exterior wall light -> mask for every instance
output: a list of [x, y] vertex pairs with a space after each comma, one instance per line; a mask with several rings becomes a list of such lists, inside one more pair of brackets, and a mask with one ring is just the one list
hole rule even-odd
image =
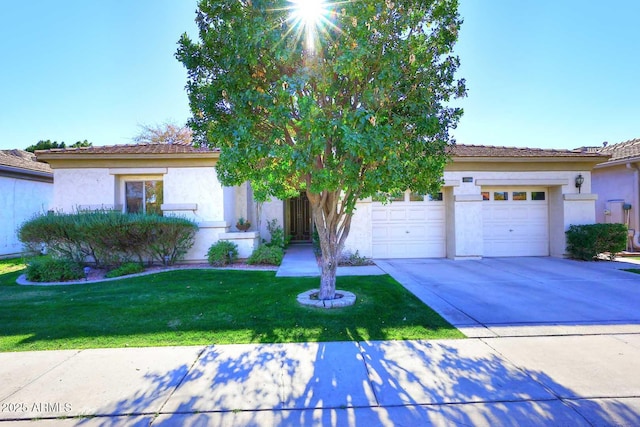
[[578, 188], [580, 194], [581, 191], [581, 188], [584, 182], [584, 178], [581, 173], [575, 178], [575, 187]]

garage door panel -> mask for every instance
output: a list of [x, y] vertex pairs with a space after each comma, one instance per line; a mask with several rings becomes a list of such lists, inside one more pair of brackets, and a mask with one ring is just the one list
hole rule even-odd
[[372, 220], [373, 222], [380, 221], [387, 221], [388, 219], [388, 214], [387, 210], [377, 209], [372, 209]]
[[398, 208], [392, 208], [391, 210], [390, 208], [388, 215], [388, 219], [392, 221], [403, 221], [407, 219], [407, 213], [406, 209]]
[[427, 256], [432, 257], [444, 257], [446, 254], [444, 244], [439, 242], [425, 242], [421, 243], [415, 242], [406, 242], [401, 245], [396, 244], [392, 242], [380, 243], [373, 246], [373, 258], [423, 258]]
[[417, 221], [421, 222], [427, 220], [427, 214], [424, 209], [407, 208], [407, 220], [410, 221]]

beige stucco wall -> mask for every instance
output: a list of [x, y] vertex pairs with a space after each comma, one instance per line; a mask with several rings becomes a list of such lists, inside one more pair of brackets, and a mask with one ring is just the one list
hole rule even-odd
[[103, 207], [112, 209], [115, 202], [115, 177], [109, 173], [109, 168], [86, 169], [80, 168], [78, 169], [60, 169], [54, 170], [54, 186], [53, 209], [65, 212], [73, 212], [79, 208], [97, 209]]
[[349, 234], [345, 242], [344, 252], [349, 253], [354, 253], [358, 250], [359, 256], [372, 257], [372, 244], [371, 220], [372, 200], [369, 198], [357, 202], [355, 211], [352, 220]]
[[23, 244], [18, 240], [16, 232], [22, 223], [37, 214], [45, 213], [51, 207], [53, 200], [53, 185], [49, 183], [9, 177], [0, 177], [0, 223], [0, 257], [17, 255], [23, 252]]
[[256, 230], [259, 231], [260, 238], [269, 241], [270, 235], [267, 226], [268, 222], [274, 219], [276, 219], [279, 226], [284, 227], [284, 202], [281, 200], [271, 198], [269, 201], [257, 204], [255, 214], [258, 219], [256, 226]]

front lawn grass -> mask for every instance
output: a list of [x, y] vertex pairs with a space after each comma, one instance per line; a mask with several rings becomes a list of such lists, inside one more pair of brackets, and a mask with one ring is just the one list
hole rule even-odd
[[0, 261], [0, 351], [15, 351], [140, 346], [154, 346], [253, 343], [464, 338], [463, 334], [453, 327], [389, 276], [338, 277], [338, 288], [354, 292], [357, 296], [357, 303], [351, 307], [327, 310], [300, 306], [295, 295], [318, 286], [319, 278], [276, 278], [272, 271], [179, 270], [103, 283], [60, 286], [21, 286], [14, 283], [24, 265], [18, 260]]

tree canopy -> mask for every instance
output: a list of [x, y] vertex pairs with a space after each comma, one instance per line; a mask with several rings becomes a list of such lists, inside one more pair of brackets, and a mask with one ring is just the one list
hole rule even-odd
[[[40, 140], [35, 144], [25, 148], [25, 151], [31, 152], [35, 152], [37, 150], [44, 150], [60, 148], [67, 148], [67, 146], [64, 141], [60, 142], [48, 140]], [[92, 143], [86, 140], [76, 142], [68, 146], [68, 148], [73, 148], [88, 147], [92, 146]]]
[[236, 185], [249, 179], [258, 198], [276, 197], [286, 198], [305, 190], [311, 204], [315, 226], [319, 234], [323, 256], [322, 298], [332, 298], [335, 290], [335, 267], [349, 230], [355, 202], [366, 197], [383, 198], [409, 189], [424, 194], [438, 192], [452, 139], [448, 131], [456, 125], [463, 111], [450, 106], [449, 101], [465, 94], [465, 82], [454, 77], [460, 61], [452, 52], [461, 23], [457, 9], [457, 0], [362, 0], [351, 2], [314, 2], [314, 10], [297, 9], [305, 2], [248, 0], [201, 0], [196, 19], [199, 29], [199, 41], [192, 41], [185, 33], [180, 40], [177, 57], [188, 70], [187, 89], [193, 116], [190, 120], [196, 142], [222, 148], [217, 174], [224, 185]]
[[170, 122], [166, 122], [162, 124], [152, 125], [140, 125], [141, 130], [140, 133], [133, 137], [133, 141], [137, 143], [160, 144], [171, 144], [192, 145], [192, 130], [187, 126], [180, 126]]

